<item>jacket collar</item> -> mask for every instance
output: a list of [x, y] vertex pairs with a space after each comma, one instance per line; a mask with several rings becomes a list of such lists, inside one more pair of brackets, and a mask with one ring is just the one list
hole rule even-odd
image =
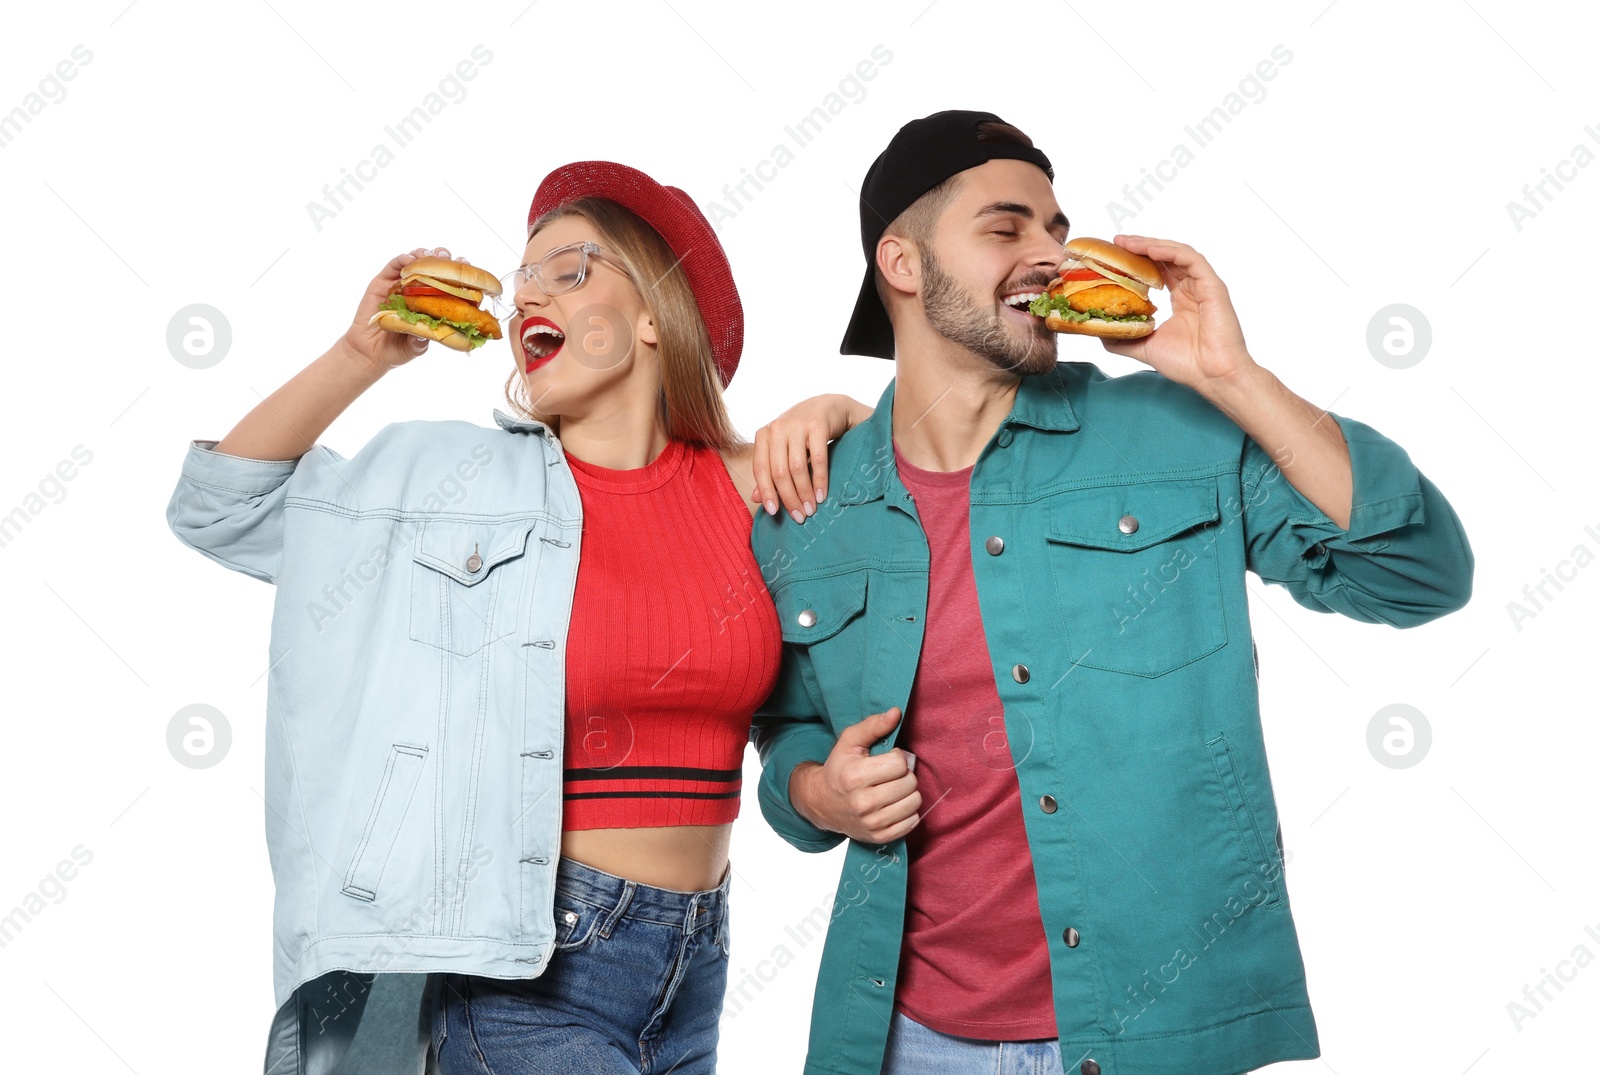
[[[1020, 425], [1042, 430], [1069, 432], [1077, 430], [1081, 425], [1069, 400], [1065, 372], [1059, 362], [1052, 371], [1043, 374], [1023, 376], [1019, 382], [1012, 409], [996, 432]], [[862, 477], [858, 495], [842, 498], [844, 503], [859, 503], [882, 497], [888, 492], [888, 476], [893, 468], [892, 410], [897, 379], [891, 379], [881, 395], [872, 416], [861, 424], [860, 449], [869, 457], [853, 461]], [[871, 460], [885, 460], [888, 465], [871, 465]]]
[[517, 433], [538, 433], [548, 441], [554, 441], [554, 436], [547, 424], [541, 421], [523, 419], [509, 414], [498, 408], [494, 408], [493, 415], [497, 424], [507, 431]]

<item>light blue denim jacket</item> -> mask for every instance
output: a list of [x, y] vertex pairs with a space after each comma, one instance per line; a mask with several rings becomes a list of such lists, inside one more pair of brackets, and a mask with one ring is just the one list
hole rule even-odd
[[297, 461], [261, 461], [217, 453], [212, 440], [191, 441], [166, 516], [179, 540], [219, 563], [277, 586], [271, 629], [266, 720], [265, 829], [276, 889], [273, 936], [276, 1004], [265, 1064], [271, 1075], [321, 1075], [344, 1063], [375, 1071], [379, 1050], [404, 1044], [404, 1060], [384, 1070], [430, 1069], [424, 992], [445, 971], [505, 977], [537, 977], [560, 938], [551, 907], [561, 834], [565, 641], [580, 550], [582, 503], [560, 444], [548, 427], [494, 410], [496, 429], [459, 421], [410, 421], [386, 425], [350, 460], [319, 443]]

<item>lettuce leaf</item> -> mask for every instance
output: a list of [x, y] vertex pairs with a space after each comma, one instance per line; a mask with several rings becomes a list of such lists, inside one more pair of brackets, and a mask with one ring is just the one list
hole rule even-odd
[[1102, 310], [1093, 308], [1087, 311], [1078, 311], [1071, 308], [1065, 297], [1042, 295], [1030, 303], [1028, 309], [1034, 316], [1044, 317], [1053, 313], [1064, 320], [1073, 321], [1086, 321], [1092, 319], [1135, 322], [1152, 320], [1150, 315], [1112, 315]]
[[408, 323], [413, 324], [423, 322], [433, 325], [442, 324], [450, 326], [467, 336], [470, 350], [486, 344], [489, 338], [483, 335], [477, 325], [433, 317], [408, 309], [401, 294], [396, 293], [388, 297], [378, 308], [394, 311]]

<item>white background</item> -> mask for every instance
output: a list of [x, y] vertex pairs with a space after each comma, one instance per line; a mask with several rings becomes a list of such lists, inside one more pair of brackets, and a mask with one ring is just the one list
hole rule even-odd
[[[0, 915], [23, 903], [79, 844], [93, 858], [0, 949], [7, 1069], [175, 1072], [257, 1071], [271, 1014], [270, 877], [262, 832], [262, 727], [271, 589], [180, 547], [162, 518], [189, 437], [215, 438], [337, 338], [369, 278], [397, 251], [441, 244], [501, 273], [514, 265], [533, 188], [554, 165], [583, 158], [619, 159], [689, 191], [707, 209], [834, 91], [849, 99], [817, 137], [719, 227], [747, 306], [747, 347], [727, 398], [745, 435], [795, 400], [828, 390], [875, 402], [893, 366], [836, 352], [861, 271], [855, 192], [870, 161], [903, 122], [948, 107], [992, 110], [1031, 133], [1057, 165], [1056, 193], [1078, 235], [1133, 231], [1192, 243], [1228, 283], [1253, 355], [1301, 395], [1394, 437], [1459, 510], [1477, 555], [1476, 595], [1464, 611], [1408, 632], [1312, 613], [1251, 578], [1268, 746], [1323, 1058], [1273, 1071], [1477, 1073], [1592, 1070], [1600, 969], [1574, 949], [1600, 956], [1600, 870], [1595, 861], [1595, 652], [1600, 542], [1593, 422], [1597, 356], [1590, 316], [1600, 167], [1559, 163], [1600, 151], [1592, 9], [1507, 3], [981, 4], [969, 0], [745, 6], [695, 1], [339, 5], [289, 0], [201, 4], [117, 1], [9, 7], [0, 68], [0, 113], [52, 96], [0, 146], [0, 286], [9, 314], [0, 510], [28, 515], [0, 550], [5, 639]], [[752, 999], [723, 1025], [723, 1071], [799, 1072], [819, 950], [784, 933], [831, 897], [840, 854], [804, 857], [776, 839], [759, 817], [752, 752], [734, 844], [734, 980]], [[323, 440], [349, 456], [390, 420], [464, 418], [491, 427], [509, 352], [499, 343], [469, 356], [436, 347], [358, 400]], [[1293, 55], [1212, 142], [1131, 217], [1113, 222], [1106, 205], [1159, 162], [1279, 44]], [[430, 125], [319, 227], [308, 210], [480, 44], [493, 55]], [[229, 755], [209, 770], [178, 765], [165, 743], [171, 715], [196, 701], [220, 708], [234, 732]], [[217, 307], [233, 329], [229, 353], [209, 370], [181, 366], [165, 343], [169, 319], [193, 302]], [[1380, 365], [1365, 342], [1373, 313], [1394, 302], [1416, 307], [1432, 326], [1431, 350], [1409, 369]], [[1432, 729], [1432, 749], [1412, 768], [1381, 766], [1366, 744], [1373, 714], [1394, 702], [1417, 707]], [[1585, 565], [1519, 624], [1507, 609], [1583, 545]], [[1571, 177], [1519, 223], [1506, 208], [1548, 172]], [[1060, 353], [1122, 374], [1138, 366], [1074, 336]], [[93, 454], [71, 479], [28, 499], [78, 444]], [[81, 44], [92, 56], [68, 82], [39, 86]], [[840, 84], [880, 44], [892, 55], [868, 81]], [[1548, 973], [1570, 976], [1535, 1009], [1522, 993]]]

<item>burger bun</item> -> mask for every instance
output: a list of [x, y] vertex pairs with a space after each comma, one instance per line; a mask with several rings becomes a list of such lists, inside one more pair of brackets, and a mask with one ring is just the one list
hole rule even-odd
[[416, 258], [402, 268], [402, 283], [412, 277], [428, 277], [444, 283], [477, 290], [489, 295], [500, 295], [502, 290], [498, 280], [488, 271], [461, 261], [432, 255]]
[[392, 310], [381, 310], [368, 322], [386, 331], [412, 335], [439, 342], [453, 349], [465, 352], [471, 350], [469, 338], [463, 333], [445, 324], [430, 325], [422, 322], [411, 323]]
[[1089, 258], [1152, 288], [1164, 288], [1164, 283], [1159, 266], [1154, 260], [1134, 253], [1105, 240], [1084, 236], [1069, 240], [1064, 246], [1064, 259], [1077, 258]]
[[1066, 334], [1080, 334], [1105, 338], [1130, 339], [1144, 337], [1155, 330], [1154, 320], [1128, 322], [1091, 319], [1086, 321], [1065, 319], [1052, 312], [1045, 319], [1046, 326], [1053, 331]]

